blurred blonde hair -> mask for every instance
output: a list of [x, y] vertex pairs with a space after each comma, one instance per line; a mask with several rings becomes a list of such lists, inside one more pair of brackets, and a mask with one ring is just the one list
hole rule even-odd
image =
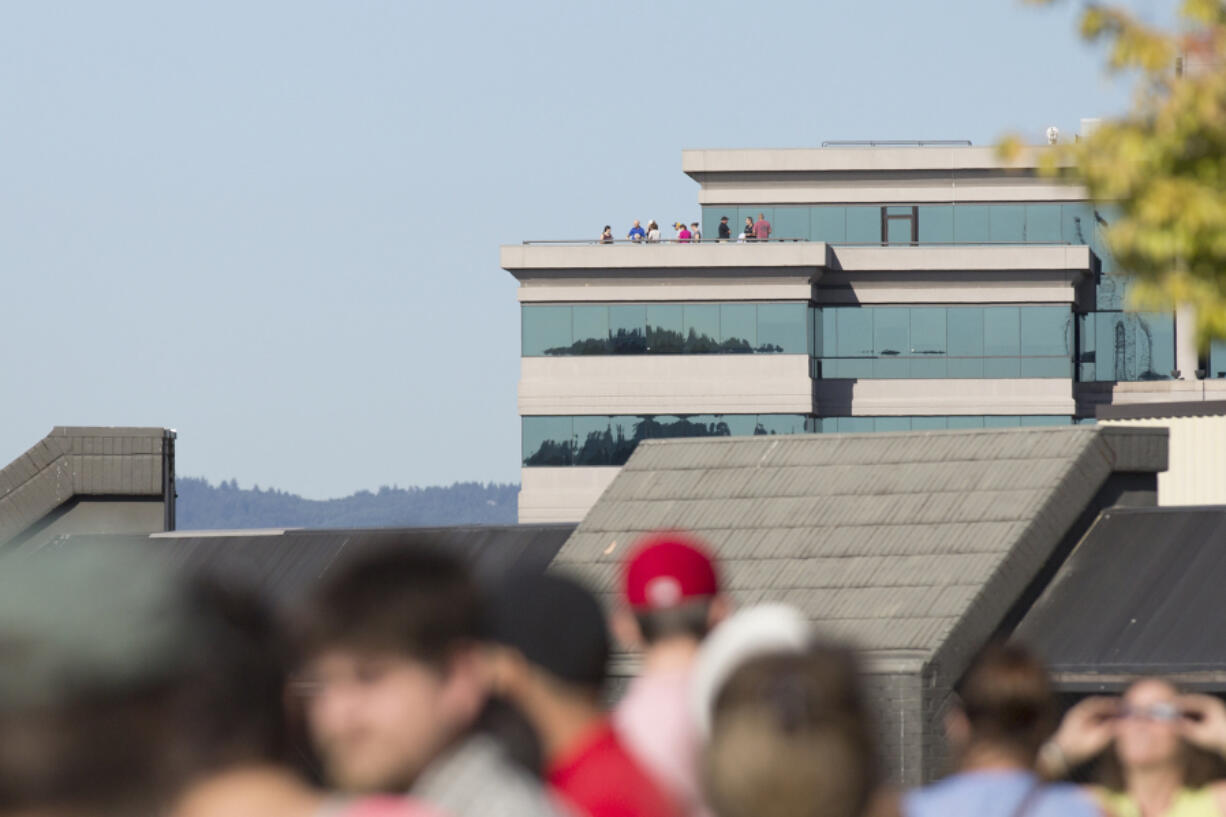
[[719, 817], [858, 817], [866, 811], [879, 780], [872, 726], [861, 694], [856, 661], [850, 650], [834, 647], [818, 647], [801, 654], [770, 654], [748, 661], [730, 677], [717, 698], [712, 736], [703, 754], [703, 775], [708, 801]]

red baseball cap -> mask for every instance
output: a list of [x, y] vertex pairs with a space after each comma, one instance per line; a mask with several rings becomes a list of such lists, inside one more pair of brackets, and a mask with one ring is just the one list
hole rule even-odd
[[663, 532], [646, 536], [637, 543], [625, 566], [625, 597], [631, 608], [648, 609], [667, 609], [690, 600], [717, 595], [719, 588], [714, 561], [708, 554], [706, 546], [697, 539], [679, 532]]

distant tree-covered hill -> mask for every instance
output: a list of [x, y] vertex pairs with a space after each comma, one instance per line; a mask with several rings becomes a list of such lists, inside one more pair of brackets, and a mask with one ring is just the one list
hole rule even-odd
[[515, 484], [458, 483], [445, 487], [407, 488], [381, 487], [378, 492], [360, 491], [348, 497], [326, 500], [311, 500], [273, 489], [261, 490], [258, 485], [251, 489], [240, 489], [235, 479], [215, 486], [202, 478], [180, 477], [177, 481], [177, 527], [182, 530], [294, 527], [329, 528], [395, 526], [435, 526], [469, 524], [513, 524], [516, 520], [516, 502], [519, 486]]

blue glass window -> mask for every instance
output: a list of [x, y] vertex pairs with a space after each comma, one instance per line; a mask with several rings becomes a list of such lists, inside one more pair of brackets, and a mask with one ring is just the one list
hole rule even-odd
[[1226, 378], [1226, 340], [1215, 340], [1211, 342], [1208, 360], [1207, 378]]
[[572, 418], [568, 416], [534, 416], [523, 418], [522, 429], [522, 440], [523, 462], [525, 466], [564, 466], [572, 464]]
[[841, 206], [816, 206], [811, 209], [811, 240], [833, 243], [843, 243], [846, 239], [846, 208]]
[[1024, 241], [1031, 243], [1057, 243], [1062, 241], [1062, 205], [1056, 204], [1026, 204], [1025, 209], [1025, 232]]
[[757, 323], [756, 308], [755, 304], [721, 304], [719, 308], [720, 324], [721, 351], [733, 353], [752, 353], [757, 346]]
[[572, 340], [570, 306], [533, 306], [522, 309], [521, 343], [524, 356], [537, 356], [549, 354], [550, 349], [568, 349]]
[[756, 347], [757, 351], [767, 353], [805, 354], [808, 350], [808, 333], [809, 309], [806, 303], [781, 303], [779, 304], [760, 304], [756, 305], [757, 325], [757, 336]]
[[986, 243], [990, 241], [988, 207], [983, 205], [959, 205], [954, 208], [954, 241], [958, 243]]
[[846, 209], [846, 242], [860, 244], [879, 244], [882, 240], [881, 208], [874, 206], [851, 206]]
[[1081, 347], [1079, 358], [1080, 368], [1079, 377], [1085, 381], [1141, 381], [1170, 379], [1171, 371], [1175, 368], [1173, 315], [1168, 313], [1146, 313], [1096, 312], [1082, 316]]
[[909, 309], [902, 307], [878, 307], [870, 309], [874, 322], [874, 352], [876, 356], [873, 368], [873, 378], [906, 378], [910, 375]]
[[683, 308], [685, 343], [685, 353], [694, 354], [713, 353], [719, 351], [719, 306], [714, 304], [686, 304]]
[[808, 353], [810, 317], [807, 302], [758, 304], [742, 303], [524, 305], [522, 312], [522, 356], [669, 354]]
[[676, 355], [684, 352], [685, 338], [683, 308], [681, 304], [647, 304], [646, 311], [647, 352], [654, 354]]
[[646, 328], [646, 306], [642, 304], [609, 305], [609, 353], [617, 355], [626, 354], [642, 354], [647, 351]]
[[992, 243], [1021, 243], [1025, 241], [1025, 207], [1020, 205], [1010, 205], [999, 204], [989, 206], [989, 235]]
[[822, 339], [815, 347], [822, 379], [886, 378], [1016, 378], [1021, 377], [1072, 378], [1073, 316], [1070, 307], [1014, 306], [975, 307], [969, 306], [930, 307], [866, 306], [814, 308], [815, 318]]
[[742, 436], [807, 433], [817, 427], [817, 422], [805, 415], [776, 414], [720, 415], [667, 415], [615, 416], [593, 415], [559, 416], [526, 416], [522, 418], [522, 439], [523, 465], [529, 467], [566, 466], [617, 466], [625, 464], [640, 440], [697, 437]]
[[609, 353], [609, 309], [607, 305], [584, 306], [572, 306], [572, 322], [574, 338], [571, 349], [567, 354], [578, 355], [603, 355]]
[[772, 222], [772, 238], [809, 240], [811, 235], [809, 207], [792, 206], [794, 207], [776, 207], [774, 211], [774, 218]]
[[954, 208], [951, 204], [942, 206], [919, 206], [918, 231], [920, 243], [952, 243], [954, 239]]
[[1020, 320], [1018, 307], [989, 307], [984, 309], [984, 376], [988, 378], [1020, 378]]

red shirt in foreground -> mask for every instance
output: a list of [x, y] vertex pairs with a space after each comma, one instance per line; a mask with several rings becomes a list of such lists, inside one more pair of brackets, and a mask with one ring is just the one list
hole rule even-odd
[[610, 723], [604, 720], [548, 765], [547, 774], [549, 785], [590, 817], [679, 817], [680, 813], [677, 807], [621, 745]]

